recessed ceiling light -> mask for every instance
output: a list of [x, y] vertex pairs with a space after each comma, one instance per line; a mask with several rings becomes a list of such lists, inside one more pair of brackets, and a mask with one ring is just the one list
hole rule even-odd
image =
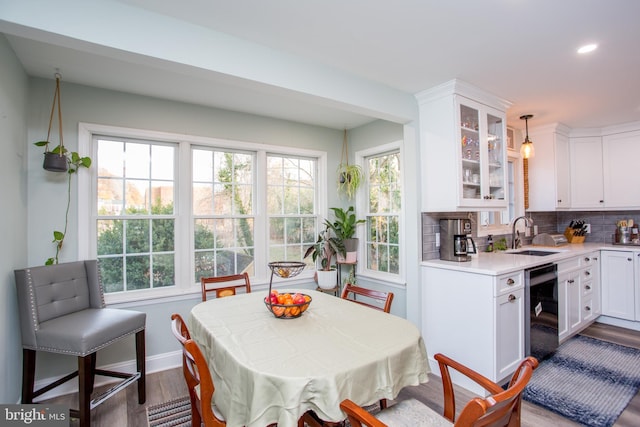
[[579, 48], [577, 51], [580, 54], [585, 54], [593, 51], [597, 49], [598, 45], [596, 44], [588, 44]]

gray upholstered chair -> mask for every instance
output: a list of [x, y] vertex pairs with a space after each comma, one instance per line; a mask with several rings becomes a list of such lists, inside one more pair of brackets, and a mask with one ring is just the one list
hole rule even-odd
[[[15, 270], [23, 349], [23, 368], [22, 403], [32, 403], [34, 398], [74, 378], [79, 375], [79, 409], [70, 411], [72, 416], [80, 418], [80, 426], [90, 426], [90, 410], [104, 401], [116, 392], [137, 381], [139, 404], [146, 401], [145, 378], [145, 330], [146, 314], [138, 311], [105, 308], [103, 289], [100, 279], [97, 260], [74, 262]], [[96, 352], [116, 341], [135, 333], [137, 371], [133, 374], [96, 369]], [[34, 391], [36, 351], [59, 353], [78, 357], [78, 370]], [[120, 378], [121, 382], [101, 395], [91, 399], [96, 374]]]

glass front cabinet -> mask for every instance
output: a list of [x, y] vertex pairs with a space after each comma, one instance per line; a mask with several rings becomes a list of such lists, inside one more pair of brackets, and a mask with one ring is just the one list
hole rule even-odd
[[506, 102], [476, 90], [466, 91], [484, 99], [478, 100], [459, 94], [468, 87], [461, 87], [459, 82], [454, 81], [454, 87], [424, 92], [416, 95], [420, 104], [422, 196], [422, 207], [424, 212], [429, 212], [508, 209], [507, 175], [506, 118]]

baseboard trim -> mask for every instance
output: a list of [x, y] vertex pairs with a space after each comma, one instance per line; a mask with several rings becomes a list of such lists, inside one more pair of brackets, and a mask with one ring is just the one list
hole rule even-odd
[[[146, 373], [149, 374], [175, 368], [182, 365], [182, 350], [170, 352], [152, 356], [146, 358]], [[78, 392], [78, 381], [73, 379], [38, 397], [34, 402], [38, 402], [64, 395]], [[132, 373], [136, 371], [136, 364], [135, 359], [126, 361], [97, 367], [100, 369]], [[112, 377], [96, 376], [95, 387], [118, 382], [119, 380]], [[36, 390], [58, 379], [60, 377], [52, 377], [36, 381], [35, 386]]]

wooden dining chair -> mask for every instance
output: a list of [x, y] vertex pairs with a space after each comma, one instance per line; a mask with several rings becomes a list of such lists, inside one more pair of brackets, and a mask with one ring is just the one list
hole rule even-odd
[[202, 301], [206, 301], [208, 293], [215, 293], [216, 298], [218, 298], [236, 295], [238, 289], [243, 289], [247, 293], [251, 293], [251, 287], [248, 274], [245, 271], [244, 273], [232, 275], [213, 277], [201, 277], [201, 283]]
[[[368, 307], [389, 313], [394, 295], [392, 292], [387, 292], [369, 289], [349, 284], [347, 284], [343, 290], [341, 296], [342, 299], [346, 299]], [[364, 300], [356, 298], [364, 296]], [[378, 305], [372, 303], [376, 301]]]
[[[519, 427], [521, 418], [521, 403], [523, 390], [531, 378], [533, 371], [538, 365], [537, 359], [530, 357], [524, 359], [514, 373], [506, 389], [471, 369], [441, 354], [435, 354], [435, 358], [439, 364], [443, 383], [444, 399], [444, 415], [442, 416], [415, 399], [404, 400], [382, 411], [374, 416], [349, 399], [344, 400], [340, 405], [353, 427], [384, 427], [396, 425], [473, 427]], [[456, 420], [455, 400], [454, 389], [448, 368], [452, 368], [476, 382], [491, 394], [487, 398], [476, 397], [467, 403]]]
[[189, 331], [182, 317], [178, 314], [172, 314], [172, 332], [182, 346], [183, 354], [183, 373], [188, 387], [191, 404], [192, 426], [199, 426], [202, 424], [206, 427], [226, 427], [226, 422], [213, 403], [213, 396], [215, 389], [207, 363], [199, 347], [192, 339]]

